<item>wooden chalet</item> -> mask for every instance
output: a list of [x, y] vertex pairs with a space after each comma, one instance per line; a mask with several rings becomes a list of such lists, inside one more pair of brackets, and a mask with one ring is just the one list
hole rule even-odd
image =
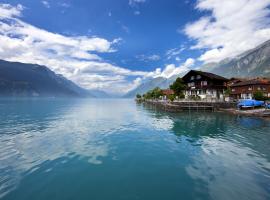
[[261, 91], [265, 97], [270, 97], [270, 80], [265, 78], [256, 78], [254, 79], [246, 80], [235, 83], [229, 86], [231, 89], [231, 96], [235, 99], [252, 99], [254, 94], [257, 91]]
[[184, 82], [187, 86], [187, 88], [185, 92], [185, 97], [188, 98], [191, 96], [198, 96], [202, 99], [224, 99], [224, 93], [227, 88], [227, 85], [228, 79], [227, 79], [223, 77], [212, 73], [194, 70], [191, 70], [182, 78]]

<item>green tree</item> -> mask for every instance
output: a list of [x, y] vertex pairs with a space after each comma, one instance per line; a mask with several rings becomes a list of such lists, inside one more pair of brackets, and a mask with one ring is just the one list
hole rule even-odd
[[169, 96], [169, 100], [173, 102], [175, 100], [175, 96], [176, 95], [172, 94], [170, 95]]
[[138, 99], [140, 99], [142, 96], [139, 94], [137, 94], [136, 97]]
[[227, 88], [224, 93], [226, 96], [230, 96], [231, 94], [231, 89], [229, 88]]
[[152, 97], [157, 99], [158, 98], [161, 96], [162, 96], [162, 90], [158, 87], [157, 87], [153, 89], [152, 92]]
[[170, 84], [170, 89], [174, 91], [175, 95], [180, 97], [181, 98], [185, 97], [184, 96], [183, 92], [186, 88], [186, 86], [183, 81], [180, 77], [178, 77], [175, 82], [171, 85]]
[[262, 91], [256, 91], [253, 96], [255, 100], [261, 100], [262, 101], [267, 100], [267, 97], [264, 96]]

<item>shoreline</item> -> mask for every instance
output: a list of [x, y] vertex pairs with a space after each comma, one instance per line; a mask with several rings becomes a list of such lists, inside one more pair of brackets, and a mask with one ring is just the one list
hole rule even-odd
[[269, 119], [270, 121], [270, 110], [266, 110], [265, 108], [255, 108], [257, 109], [247, 110], [230, 109], [221, 109], [218, 111], [223, 112], [224, 112], [235, 115], [238, 115], [250, 117], [258, 117], [266, 119]]
[[154, 106], [157, 108], [166, 112], [180, 112], [188, 110], [191, 111], [203, 111], [222, 112], [227, 113], [235, 115], [238, 115], [250, 117], [258, 117], [270, 120], [270, 110], [268, 110], [264, 108], [258, 108], [246, 110], [238, 110], [236, 107], [236, 103], [224, 102], [192, 102], [184, 102], [186, 101], [180, 102], [158, 101], [137, 101], [135, 102], [149, 105]]

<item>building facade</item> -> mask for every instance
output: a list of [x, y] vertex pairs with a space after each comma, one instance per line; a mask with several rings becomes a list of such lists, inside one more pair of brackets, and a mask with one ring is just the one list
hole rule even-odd
[[212, 73], [204, 72], [195, 70], [191, 70], [182, 78], [184, 82], [187, 86], [187, 88], [185, 92], [185, 98], [197, 97], [198, 96], [202, 99], [217, 99], [224, 100], [224, 95], [226, 88], [227, 90], [227, 85], [228, 79], [225, 78]]
[[230, 85], [231, 93], [231, 97], [233, 97], [235, 99], [251, 99], [254, 97], [254, 93], [258, 91], [262, 92], [265, 97], [270, 97], [270, 80], [265, 78], [255, 78], [257, 79], [246, 80]]

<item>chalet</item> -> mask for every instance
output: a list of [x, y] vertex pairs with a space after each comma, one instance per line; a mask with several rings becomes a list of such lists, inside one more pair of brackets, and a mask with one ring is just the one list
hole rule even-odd
[[163, 99], [168, 99], [169, 96], [174, 94], [174, 91], [170, 89], [166, 89], [162, 90]]
[[188, 98], [192, 96], [198, 96], [202, 99], [224, 99], [224, 93], [227, 87], [227, 85], [228, 79], [225, 78], [212, 73], [204, 72], [203, 71], [191, 70], [182, 78], [184, 82], [187, 86], [187, 88], [185, 92], [185, 97]]
[[256, 78], [254, 79], [246, 80], [230, 85], [231, 91], [231, 96], [235, 99], [252, 99], [255, 92], [260, 91], [262, 92], [264, 96], [269, 97], [270, 97], [270, 80], [265, 78]]

